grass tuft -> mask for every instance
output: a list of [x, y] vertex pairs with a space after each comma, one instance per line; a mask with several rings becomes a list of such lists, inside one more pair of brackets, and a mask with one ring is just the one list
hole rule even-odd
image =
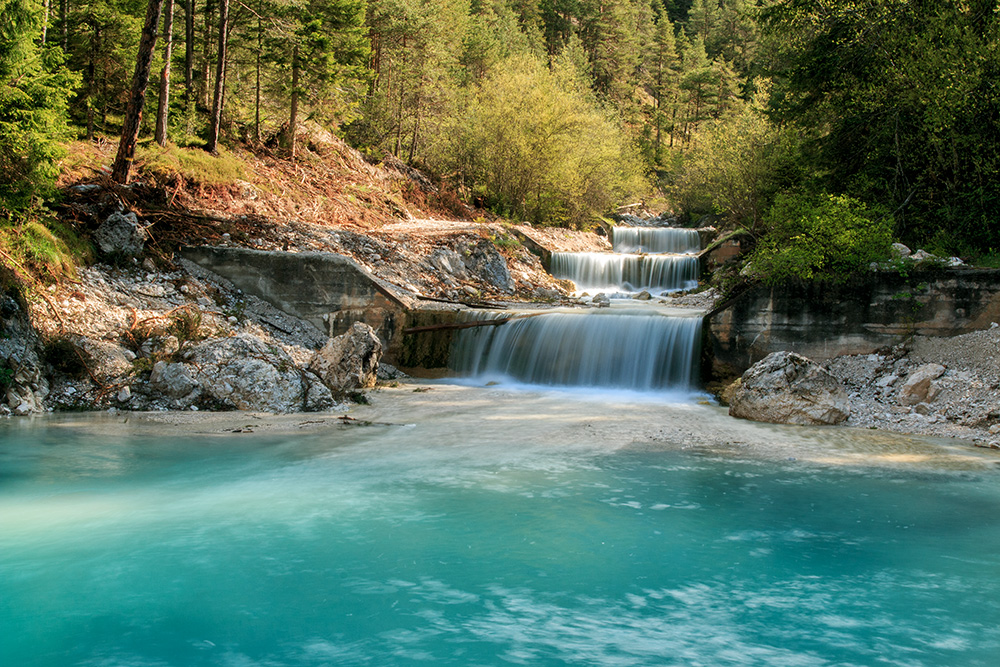
[[199, 148], [182, 148], [172, 144], [162, 147], [154, 143], [137, 148], [135, 161], [137, 166], [158, 178], [165, 180], [173, 180], [181, 178], [188, 182], [212, 186], [229, 185], [245, 177], [244, 164], [238, 157], [220, 149], [219, 155], [214, 156]]

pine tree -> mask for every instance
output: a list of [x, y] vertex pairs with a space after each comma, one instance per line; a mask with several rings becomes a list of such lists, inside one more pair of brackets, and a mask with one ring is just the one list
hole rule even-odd
[[78, 79], [63, 67], [60, 50], [40, 47], [36, 40], [40, 41], [42, 26], [39, 4], [25, 0], [0, 0], [0, 175], [0, 217], [7, 217], [30, 206], [51, 188], [56, 174], [56, 160], [60, 153], [59, 141], [66, 133], [66, 113], [68, 96]]

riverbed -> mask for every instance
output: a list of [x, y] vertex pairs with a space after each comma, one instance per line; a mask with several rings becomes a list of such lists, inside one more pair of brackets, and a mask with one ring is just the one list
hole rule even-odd
[[702, 396], [541, 390], [535, 388], [414, 382], [379, 391], [348, 414], [128, 413], [64, 415], [0, 422], [0, 642], [0, 665], [79, 665], [992, 665], [1000, 644], [1000, 455], [965, 443], [853, 429], [773, 426], [733, 420]]

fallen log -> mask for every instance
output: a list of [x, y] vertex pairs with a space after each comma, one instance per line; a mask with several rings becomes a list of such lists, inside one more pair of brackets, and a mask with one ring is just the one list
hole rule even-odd
[[403, 334], [409, 334], [422, 332], [455, 329], [461, 329], [486, 326], [498, 326], [516, 318], [508, 317], [489, 320], [480, 320], [456, 323], [445, 323], [407, 328], [402, 331]]
[[545, 314], [546, 313], [540, 312], [499, 318], [488, 320], [478, 320], [454, 323], [446, 323], [407, 328], [402, 331], [403, 334], [408, 334], [432, 331], [455, 329], [462, 329], [487, 326], [498, 326], [509, 322], [515, 320], [525, 319]]

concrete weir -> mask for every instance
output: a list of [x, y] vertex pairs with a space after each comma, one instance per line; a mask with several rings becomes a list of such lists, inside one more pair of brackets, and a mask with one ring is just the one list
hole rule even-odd
[[914, 335], [947, 337], [987, 328], [994, 322], [1000, 322], [1000, 270], [959, 268], [916, 270], [906, 272], [874, 272], [842, 284], [795, 284], [772, 287], [757, 285], [727, 301], [706, 315], [704, 322], [703, 375], [706, 379], [734, 376], [772, 352], [785, 350], [797, 352], [815, 360], [825, 360], [842, 354], [864, 354], [899, 343]]
[[415, 295], [376, 277], [349, 258], [331, 253], [296, 253], [202, 246], [182, 249], [181, 255], [186, 259], [228, 280], [236, 287], [312, 324], [331, 337], [346, 332], [354, 322], [364, 322], [376, 330], [385, 347], [385, 359], [409, 372], [446, 366], [449, 338], [428, 336], [404, 336], [402, 332], [409, 327], [433, 326], [457, 321], [462, 306], [424, 301]]

